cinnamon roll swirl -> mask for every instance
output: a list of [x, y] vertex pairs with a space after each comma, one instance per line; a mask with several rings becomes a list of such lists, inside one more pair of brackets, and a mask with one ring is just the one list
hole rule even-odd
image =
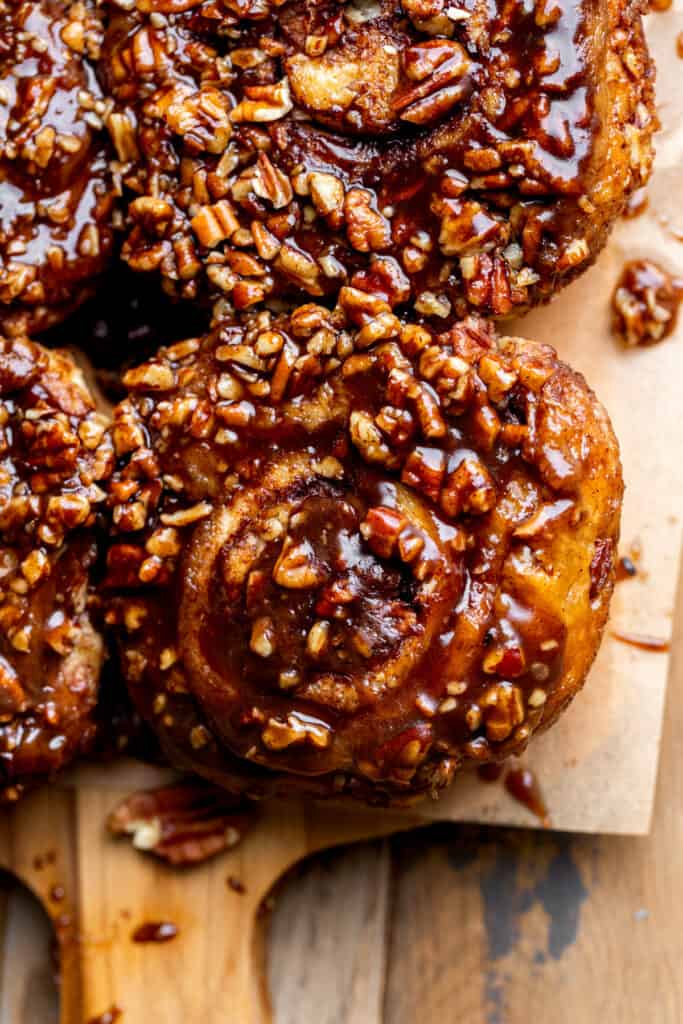
[[622, 487], [618, 450], [607, 416], [581, 377], [559, 361], [551, 348], [517, 338], [500, 338], [486, 322], [471, 317], [440, 334], [385, 311], [361, 315], [345, 293], [334, 311], [310, 303], [287, 315], [264, 314], [218, 325], [212, 334], [168, 347], [124, 378], [130, 394], [117, 408], [112, 432], [119, 465], [109, 484], [114, 533], [107, 561], [108, 618], [117, 631], [122, 667], [133, 700], [172, 761], [242, 793], [350, 794], [376, 802], [398, 801], [445, 786], [462, 764], [500, 760], [523, 749], [534, 732], [551, 724], [581, 687], [600, 640], [612, 589]]

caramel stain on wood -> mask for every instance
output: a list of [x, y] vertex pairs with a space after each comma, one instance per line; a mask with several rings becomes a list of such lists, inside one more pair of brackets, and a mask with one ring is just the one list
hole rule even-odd
[[121, 1018], [122, 1012], [118, 1006], [114, 1005], [102, 1014], [89, 1020], [87, 1024], [113, 1024]]
[[175, 939], [178, 934], [178, 929], [176, 925], [171, 922], [166, 922], [150, 921], [142, 924], [135, 929], [131, 937], [134, 942], [143, 944], [152, 943], [164, 943]]
[[492, 867], [481, 875], [480, 884], [489, 956], [492, 962], [502, 959], [513, 950], [519, 940], [522, 917], [533, 905], [533, 891], [520, 886], [518, 878], [520, 863], [520, 851], [504, 843], [497, 847]]

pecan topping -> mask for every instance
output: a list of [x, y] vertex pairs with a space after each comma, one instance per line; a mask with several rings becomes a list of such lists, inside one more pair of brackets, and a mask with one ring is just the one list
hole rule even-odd
[[[110, 157], [104, 119], [110, 108], [99, 87], [92, 63], [99, 58], [103, 36], [102, 11], [92, 0], [77, 3], [23, 0], [0, 8], [0, 36], [4, 41], [0, 60], [0, 146], [0, 325], [5, 333], [17, 336], [52, 326], [89, 296], [95, 278], [107, 265], [113, 242], [112, 226], [115, 195], [109, 163]], [[125, 140], [125, 122], [119, 119], [111, 123], [122, 153], [131, 158], [139, 154], [135, 137]]]
[[[372, 269], [373, 256], [386, 253], [403, 275], [407, 300], [425, 317], [449, 321], [471, 310], [500, 317], [543, 301], [591, 262], [631, 192], [648, 179], [655, 122], [651, 70], [637, 9], [620, 3], [596, 10], [585, 0], [522, 7], [500, 3], [484, 13], [444, 0], [409, 0], [404, 5], [346, 4], [295, 9], [264, 1], [177, 6], [160, 21], [154, 5], [105, 1], [107, 28], [99, 70], [112, 105], [107, 120], [121, 166], [115, 169], [130, 196], [123, 256], [134, 269], [163, 275], [165, 289], [192, 300], [207, 293], [221, 311], [247, 308], [300, 291], [333, 297], [349, 286], [392, 303]], [[134, 207], [140, 197], [168, 203], [173, 215], [166, 223], [137, 220]], [[234, 207], [230, 230], [205, 223], [203, 214], [227, 198]], [[46, 159], [53, 142], [48, 134], [37, 139], [38, 159]], [[242, 257], [255, 255], [267, 265], [257, 278]], [[599, 61], [589, 40], [607, 40]], [[19, 270], [15, 287], [30, 289]]]
[[0, 753], [2, 757], [1, 783], [7, 799], [27, 784], [54, 772], [91, 746], [95, 733], [94, 711], [104, 650], [102, 641], [91, 620], [89, 607], [94, 598], [91, 574], [97, 559], [96, 526], [106, 499], [104, 485], [113, 468], [114, 454], [105, 419], [97, 411], [80, 373], [68, 354], [49, 350], [25, 340], [0, 340], [0, 442], [3, 457], [0, 474]]
[[[288, 791], [356, 796], [382, 802], [441, 789], [463, 763], [495, 761], [523, 749], [534, 731], [553, 722], [584, 677], [603, 624], [614, 575], [608, 547], [615, 542], [621, 485], [617, 449], [605, 417], [581, 378], [559, 362], [551, 348], [514, 338], [498, 339], [490, 325], [472, 317], [444, 330], [405, 322], [394, 296], [404, 294], [399, 270], [378, 261], [342, 289], [335, 307], [309, 302], [290, 313], [267, 310], [221, 320], [207, 336], [164, 350], [127, 376], [129, 394], [116, 410], [113, 432], [119, 459], [109, 490], [115, 536], [109, 550], [105, 587], [131, 697], [173, 762], [253, 797]], [[587, 638], [580, 660], [565, 639], [571, 628]], [[42, 571], [39, 559], [23, 567], [30, 576]], [[381, 294], [364, 291], [370, 277]]]

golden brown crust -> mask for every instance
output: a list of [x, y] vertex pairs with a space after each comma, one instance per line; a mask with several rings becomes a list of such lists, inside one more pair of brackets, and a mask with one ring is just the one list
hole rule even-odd
[[52, 773], [88, 747], [94, 735], [93, 713], [104, 646], [90, 619], [91, 573], [97, 554], [94, 526], [105, 495], [101, 485], [112, 467], [112, 447], [103, 418], [96, 411], [79, 371], [66, 353], [51, 352], [25, 339], [0, 340], [0, 621], [0, 799], [16, 799], [26, 784]]
[[211, 335], [168, 348], [124, 378], [131, 394], [117, 409], [112, 433], [120, 464], [109, 487], [115, 533], [108, 555], [109, 620], [117, 627], [123, 671], [136, 706], [156, 731], [169, 758], [231, 788], [259, 795], [297, 790], [318, 795], [347, 793], [375, 801], [398, 800], [445, 786], [462, 763], [495, 760], [523, 750], [533, 732], [550, 724], [581, 686], [600, 640], [612, 588], [622, 486], [618, 449], [606, 415], [580, 376], [559, 361], [550, 347], [496, 335], [483, 321], [469, 319], [441, 335], [384, 311], [362, 314], [352, 304], [331, 311], [313, 304], [276, 318], [267, 313], [219, 326]]
[[91, 63], [98, 57], [103, 28], [92, 0], [37, 0], [8, 0], [0, 5], [0, 282], [0, 329], [17, 336], [45, 329], [61, 319], [90, 293], [94, 277], [104, 269], [112, 247], [111, 219], [113, 195], [109, 174], [109, 146], [102, 119], [107, 109]]
[[161, 273], [166, 289], [193, 298], [208, 293], [241, 310], [275, 294], [303, 290], [313, 297], [337, 292], [379, 252], [392, 260], [402, 303], [408, 301], [437, 324], [470, 311], [503, 316], [543, 301], [594, 260], [630, 192], [648, 179], [654, 126], [653, 73], [643, 37], [639, 5], [631, 0], [538, 2], [531, 6], [499, 0], [493, 16], [482, 0], [380, 0], [376, 3], [283, 3], [272, 0], [194, 0], [177, 4], [156, 0], [122, 4], [108, 0], [110, 15], [100, 71], [117, 109], [108, 121], [130, 197], [124, 258], [137, 270]]

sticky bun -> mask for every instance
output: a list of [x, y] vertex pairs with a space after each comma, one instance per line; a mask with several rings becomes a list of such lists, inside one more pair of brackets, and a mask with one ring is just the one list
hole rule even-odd
[[167, 289], [193, 299], [207, 292], [241, 311], [280, 293], [333, 294], [367, 268], [371, 254], [384, 254], [393, 265], [398, 305], [410, 301], [419, 314], [438, 324], [471, 311], [500, 317], [544, 301], [594, 259], [628, 194], [649, 176], [654, 115], [651, 66], [643, 38], [639, 5], [631, 0], [534, 0], [498, 0], [488, 6], [479, 0], [324, 0], [308, 4], [267, 0], [108, 0], [109, 19], [99, 74], [116, 107], [108, 120], [129, 199], [124, 257], [135, 270], [159, 273]]
[[105, 419], [97, 412], [81, 374], [68, 354], [50, 351], [26, 339], [0, 339], [0, 800], [16, 799], [26, 785], [50, 775], [88, 747], [93, 738], [98, 679], [103, 656], [103, 642], [90, 617], [91, 572], [97, 556], [97, 517], [106, 496], [101, 484], [113, 467], [112, 446]]
[[274, 793], [347, 794], [375, 802], [395, 802], [443, 788], [462, 764], [498, 760], [524, 749], [534, 731], [549, 727], [581, 687], [600, 640], [613, 584], [622, 484], [618, 448], [606, 414], [582, 378], [559, 360], [551, 347], [497, 335], [489, 324], [473, 316], [443, 332], [400, 320], [385, 306], [369, 310], [367, 297], [344, 288], [335, 310], [308, 303], [288, 315], [263, 312], [217, 326], [211, 334], [167, 347], [123, 378], [130, 393], [116, 409], [112, 434], [118, 464], [109, 484], [113, 531], [106, 567], [107, 617], [117, 633], [123, 673], [139, 713], [152, 725], [170, 761], [234, 790], [260, 796]]
[[92, 0], [30, 0], [8, 0], [0, 5], [0, 328], [7, 334], [34, 333], [58, 321], [87, 295], [94, 278], [104, 267], [112, 247], [111, 220], [113, 193], [109, 177], [110, 148], [103, 122], [106, 106], [91, 62], [98, 57], [103, 29]]

